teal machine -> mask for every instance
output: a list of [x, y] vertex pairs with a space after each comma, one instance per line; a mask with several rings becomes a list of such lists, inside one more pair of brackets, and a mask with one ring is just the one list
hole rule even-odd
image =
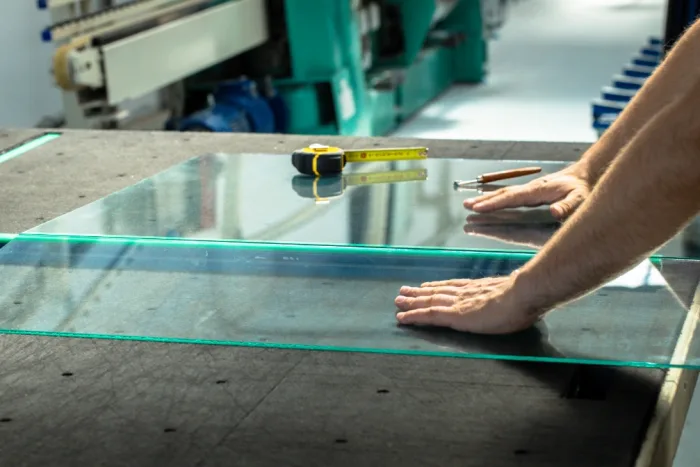
[[[487, 56], [487, 38], [482, 0], [268, 0], [267, 5], [271, 36], [267, 43], [214, 68], [186, 80], [185, 118], [169, 127], [173, 129], [199, 129], [213, 131], [271, 131], [300, 134], [375, 136], [387, 134], [455, 83], [478, 83], [484, 79]], [[213, 117], [220, 124], [206, 125]], [[248, 114], [249, 126], [240, 114]], [[226, 123], [237, 118], [244, 123]]]

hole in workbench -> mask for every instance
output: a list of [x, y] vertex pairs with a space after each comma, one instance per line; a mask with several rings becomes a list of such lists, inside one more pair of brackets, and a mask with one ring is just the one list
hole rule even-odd
[[228, 381], [224, 379], [220, 379], [222, 380], [217, 380], [216, 383], [218, 385], [222, 385], [227, 383]]
[[171, 433], [176, 432], [176, 429], [174, 428], [165, 428], [164, 431], [166, 433]]
[[615, 374], [611, 369], [606, 368], [581, 365], [574, 370], [572, 376], [560, 397], [567, 399], [576, 399], [602, 401], [606, 399], [607, 392], [611, 385]]
[[70, 372], [63, 372], [62, 375], [64, 377], [70, 377], [74, 375], [74, 373]]
[[78, 195], [78, 198], [82, 199], [86, 197], [86, 195], [80, 194], [82, 195]]
[[344, 438], [338, 438], [333, 441], [337, 444], [347, 444], [348, 442], [348, 440]]
[[2, 417], [4, 418], [0, 418], [0, 423], [8, 423], [12, 421], [12, 418], [6, 417]]
[[58, 156], [62, 156], [65, 154], [62, 152], [58, 152], [54, 155]]
[[15, 305], [20, 305], [23, 303], [19, 300], [16, 300], [12, 303]]
[[118, 179], [119, 178], [123, 178], [127, 176], [127, 174], [125, 173], [119, 173], [121, 174], [117, 174]]
[[385, 389], [378, 389], [376, 392], [380, 394], [385, 394], [390, 392], [389, 390]]
[[526, 449], [517, 449], [512, 452], [516, 455], [522, 455], [529, 454], [529, 451]]

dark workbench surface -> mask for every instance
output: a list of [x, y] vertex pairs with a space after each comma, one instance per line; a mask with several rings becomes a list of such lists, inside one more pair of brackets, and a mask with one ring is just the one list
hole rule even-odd
[[[426, 358], [253, 349], [207, 346], [0, 335], [2, 366], [0, 374], [0, 465], [25, 466], [101, 465], [106, 466], [162, 465], [167, 466], [417, 466], [632, 466], [665, 372], [657, 370], [607, 370], [590, 367], [520, 364], [482, 360]], [[67, 131], [61, 138], [0, 165], [0, 232], [17, 233], [92, 201], [196, 155], [214, 152], [268, 152], [285, 154], [319, 138], [276, 136]], [[574, 160], [587, 145], [419, 140], [430, 147], [432, 157], [466, 157], [483, 159]], [[382, 139], [329, 138], [329, 143], [348, 148], [386, 144]], [[0, 131], [0, 148], [13, 145], [33, 132]]]

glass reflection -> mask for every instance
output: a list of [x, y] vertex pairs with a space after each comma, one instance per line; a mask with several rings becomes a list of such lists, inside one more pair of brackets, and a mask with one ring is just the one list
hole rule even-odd
[[[312, 178], [300, 177], [286, 156], [251, 154], [235, 155], [213, 154], [198, 157], [33, 229], [34, 233], [137, 236], [262, 241], [296, 243], [404, 246], [458, 249], [534, 250], [550, 237], [558, 225], [546, 209], [518, 210], [481, 220], [461, 207], [464, 198], [478, 194], [477, 190], [454, 190], [453, 180], [472, 178], [483, 173], [522, 167], [524, 162], [441, 159], [349, 165], [342, 177], [323, 179], [314, 183]], [[698, 257], [697, 229], [692, 226], [668, 244], [658, 253], [671, 257]], [[536, 177], [530, 176], [478, 188], [483, 191], [526, 182]], [[537, 162], [545, 174], [560, 170], [565, 164], [552, 162]]]
[[[312, 178], [299, 176], [286, 157], [267, 155], [233, 155], [215, 154], [196, 158], [35, 228], [30, 232], [94, 235], [117, 235], [214, 239], [232, 239], [297, 243], [391, 245], [478, 249], [482, 248], [515, 249], [504, 241], [466, 236], [462, 230], [467, 213], [461, 205], [464, 198], [478, 193], [453, 189], [453, 180], [496, 170], [519, 167], [522, 163], [454, 160], [411, 161], [350, 165], [343, 176], [324, 179], [315, 184]], [[541, 163], [545, 172], [558, 170], [563, 164]], [[534, 177], [525, 177], [516, 181], [523, 182]]]

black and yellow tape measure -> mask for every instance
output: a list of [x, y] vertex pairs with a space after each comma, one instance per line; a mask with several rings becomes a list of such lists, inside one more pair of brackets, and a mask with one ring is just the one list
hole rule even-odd
[[380, 162], [427, 159], [428, 148], [422, 147], [394, 148], [385, 148], [344, 150], [340, 148], [316, 144], [296, 151], [292, 154], [292, 164], [302, 174], [316, 177], [341, 174], [347, 163], [368, 162]]

